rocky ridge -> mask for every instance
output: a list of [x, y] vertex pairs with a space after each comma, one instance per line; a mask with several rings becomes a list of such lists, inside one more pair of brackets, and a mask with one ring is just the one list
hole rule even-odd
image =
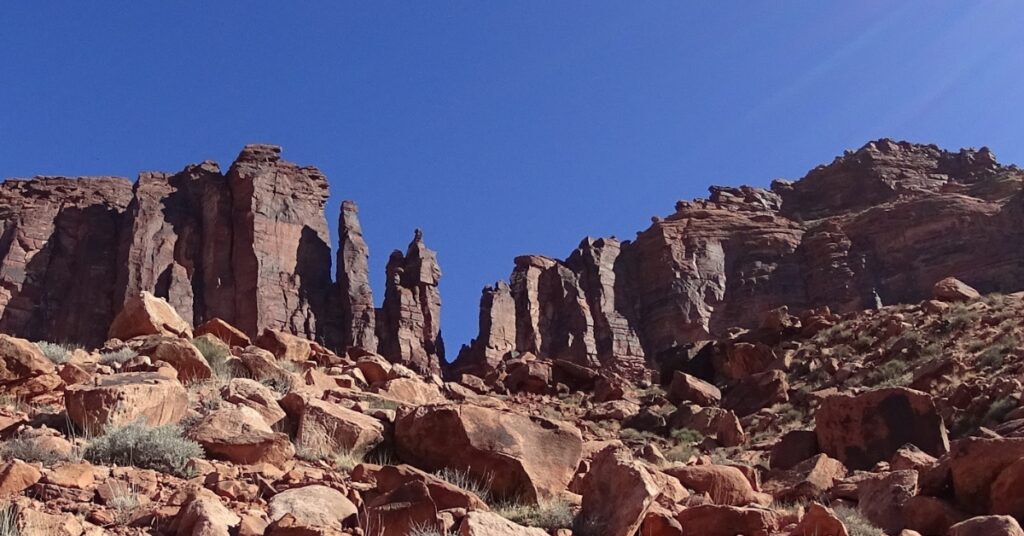
[[[343, 204], [336, 281], [331, 281], [322, 221], [326, 182], [318, 171], [281, 161], [277, 147], [248, 146], [225, 176], [210, 162], [175, 175], [145, 174], [135, 186], [121, 179], [7, 181], [1, 268], [13, 334], [0, 334], [0, 525], [21, 534], [314, 535], [784, 536], [909, 536], [1022, 535], [1022, 528], [1024, 297], [1018, 284], [1021, 183], [1021, 171], [997, 165], [988, 150], [948, 153], [933, 147], [880, 140], [773, 190], [713, 188], [710, 199], [678, 203], [676, 212], [629, 241], [587, 239], [565, 260], [534, 256], [517, 257], [511, 279], [484, 289], [480, 335], [444, 368], [437, 258], [417, 232], [407, 250], [391, 254], [383, 307], [375, 311], [365, 272], [367, 252], [353, 204]], [[111, 284], [52, 295], [40, 288], [74, 266], [107, 267], [102, 251], [127, 260]], [[66, 300], [84, 297], [111, 304], [111, 314], [82, 321], [67, 318]], [[25, 340], [50, 331], [98, 340], [83, 347]], [[215, 314], [210, 296], [231, 297]], [[225, 214], [195, 215], [211, 207], [231, 207]]]

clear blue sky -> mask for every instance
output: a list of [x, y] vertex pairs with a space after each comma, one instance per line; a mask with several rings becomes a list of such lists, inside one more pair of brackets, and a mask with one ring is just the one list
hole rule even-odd
[[179, 170], [187, 164], [213, 158], [226, 167], [246, 142], [282, 144], [287, 159], [320, 167], [330, 177], [332, 196], [327, 218], [334, 227], [341, 199], [357, 200], [371, 251], [376, 298], [382, 299], [384, 263], [390, 250], [407, 246], [415, 227], [423, 227], [427, 244], [438, 250], [444, 273], [442, 327], [451, 356], [475, 334], [480, 287], [510, 274], [513, 256], [527, 252], [565, 257], [585, 235], [633, 236], [654, 215], [668, 215], [677, 199], [705, 195], [708, 184], [768, 184], [772, 178], [801, 176], [810, 168], [873, 138], [894, 137], [952, 147], [989, 145], [1004, 162], [1024, 162], [1024, 4], [1012, 1], [558, 2], [214, 1], [7, 2], [0, 16], [0, 176], [115, 174], [134, 178], [139, 170]]

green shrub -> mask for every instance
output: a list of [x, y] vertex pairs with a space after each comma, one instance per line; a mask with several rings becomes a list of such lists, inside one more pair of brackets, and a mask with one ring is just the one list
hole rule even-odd
[[679, 442], [686, 443], [698, 443], [704, 440], [704, 435], [695, 430], [687, 428], [680, 428], [672, 431], [670, 435], [672, 438]]
[[40, 349], [45, 357], [55, 364], [61, 364], [65, 363], [70, 359], [71, 355], [75, 348], [71, 345], [54, 343], [43, 341], [39, 341], [35, 343]]
[[180, 476], [188, 476], [186, 466], [190, 458], [202, 457], [203, 451], [199, 444], [183, 437], [181, 429], [175, 425], [169, 425], [150, 427], [140, 422], [108, 428], [103, 434], [89, 441], [84, 450], [83, 457], [93, 463], [113, 464], [151, 469]]
[[897, 358], [889, 361], [871, 370], [865, 378], [865, 385], [872, 386], [885, 387], [902, 385], [909, 382], [913, 378], [909, 371], [910, 363]]
[[977, 320], [979, 316], [978, 312], [971, 309], [967, 306], [963, 304], [955, 304], [948, 312], [945, 318], [946, 322], [952, 330], [961, 330]]
[[229, 379], [234, 377], [228, 361], [230, 354], [228, 350], [223, 346], [215, 343], [204, 337], [200, 337], [192, 340], [192, 344], [197, 348], [207, 361], [211, 368], [214, 377], [225, 379]]
[[981, 422], [993, 422], [997, 423], [1002, 421], [1006, 414], [1018, 407], [1019, 403], [1014, 397], [1006, 397], [994, 401], [986, 412]]
[[45, 447], [44, 444], [37, 440], [19, 435], [8, 440], [0, 445], [0, 458], [7, 459], [17, 459], [31, 463], [38, 462], [44, 465], [52, 465], [58, 462], [69, 460], [69, 456]]
[[111, 496], [106, 505], [113, 511], [115, 524], [120, 525], [127, 525], [132, 521], [141, 506], [140, 495], [137, 486], [131, 484], [120, 482], [115, 482], [111, 487]]
[[123, 349], [111, 352], [103, 353], [100, 356], [99, 363], [110, 366], [119, 365], [124, 363], [138, 356], [137, 352], [128, 348], [123, 348]]

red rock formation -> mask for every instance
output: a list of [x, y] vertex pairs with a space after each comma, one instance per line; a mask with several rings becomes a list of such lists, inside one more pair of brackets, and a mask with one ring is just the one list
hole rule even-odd
[[[678, 203], [674, 215], [657, 219], [632, 242], [586, 239], [565, 262], [538, 256], [517, 257], [510, 284], [516, 312], [515, 352], [531, 352], [542, 358], [565, 358], [579, 363], [632, 369], [642, 358], [653, 365], [671, 358], [692, 342], [719, 336], [732, 327], [756, 327], [765, 312], [784, 305], [798, 311], [826, 305], [839, 312], [875, 307], [876, 303], [915, 302], [929, 297], [935, 282], [952, 275], [983, 292], [1011, 292], [1024, 288], [1024, 252], [1004, 246], [1024, 239], [1024, 172], [1013, 166], [1000, 166], [988, 149], [949, 152], [930, 146], [880, 140], [816, 168], [800, 181], [775, 181], [771, 189], [712, 187], [710, 198]], [[482, 330], [480, 340], [493, 337]]]
[[440, 296], [438, 288], [441, 272], [435, 252], [426, 247], [422, 239], [422, 232], [417, 229], [405, 255], [397, 250], [393, 251], [387, 265], [387, 286], [383, 305], [378, 321], [379, 352], [391, 361], [405, 364], [422, 373], [440, 373], [440, 364], [444, 357], [444, 347], [440, 332]]
[[372, 351], [376, 350], [378, 342], [375, 333], [375, 310], [369, 278], [369, 250], [362, 234], [362, 230], [358, 217], [358, 207], [354, 202], [345, 200], [342, 204], [339, 220], [339, 248], [337, 256], [337, 279], [340, 313], [341, 330], [339, 348], [355, 346]]
[[621, 245], [615, 237], [594, 239], [587, 237], [565, 262], [578, 276], [580, 285], [586, 297], [594, 323], [594, 333], [597, 355], [601, 363], [625, 370], [643, 368], [645, 354], [637, 335], [622, 309], [621, 286], [615, 285], [619, 279], [616, 269], [616, 262], [620, 255]]
[[131, 198], [131, 183], [125, 179], [109, 177], [79, 178], [38, 177], [30, 180], [6, 180], [0, 187], [0, 331], [34, 340], [45, 339], [98, 345], [102, 343], [116, 310], [114, 302], [118, 236], [123, 213]]
[[480, 303], [479, 336], [461, 350], [453, 368], [483, 375], [496, 368], [516, 347], [516, 304], [512, 297], [508, 284], [499, 280], [494, 286], [488, 286], [484, 288]]
[[596, 341], [594, 335], [594, 321], [584, 293], [580, 286], [578, 275], [562, 262], [539, 256], [523, 256], [516, 259], [516, 266], [511, 277], [511, 292], [516, 304], [517, 350], [593, 366], [598, 366]]
[[211, 317], [232, 318], [234, 313], [231, 262], [230, 192], [217, 164], [209, 161], [187, 167], [177, 174], [145, 172], [140, 175], [134, 189], [134, 197], [128, 208], [118, 258], [117, 303], [121, 304], [143, 291], [148, 291], [167, 300], [184, 319], [195, 325]]
[[317, 168], [300, 166], [280, 159], [280, 147], [265, 145], [249, 145], [244, 148], [227, 174], [232, 200], [233, 247], [232, 260], [235, 289], [235, 315], [233, 320], [225, 318], [252, 338], [263, 328], [282, 330], [320, 341], [324, 329], [318, 325], [317, 318], [325, 318], [327, 297], [331, 287], [329, 234], [323, 210], [328, 196], [327, 178]]

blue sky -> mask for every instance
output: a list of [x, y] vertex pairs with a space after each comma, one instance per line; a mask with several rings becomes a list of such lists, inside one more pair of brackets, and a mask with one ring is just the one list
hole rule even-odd
[[475, 335], [480, 287], [509, 275], [515, 255], [533, 253], [565, 257], [584, 236], [616, 235], [628, 240], [655, 215], [669, 214], [676, 200], [704, 195], [709, 184], [767, 184], [776, 177], [798, 178], [813, 166], [877, 137], [892, 137], [953, 147], [988, 145], [1003, 162], [1024, 162], [1024, 4], [1012, 1], [704, 2], [263, 2], [154, 2], [10, 2], [0, 15], [0, 177], [107, 174], [134, 178], [140, 170], [179, 170], [187, 164], [213, 158], [226, 167], [246, 142], [282, 144], [287, 159], [320, 167], [330, 177], [332, 194], [327, 217], [333, 228], [341, 199], [357, 200], [371, 253], [376, 297], [382, 299], [384, 263], [390, 250], [406, 246], [418, 226], [442, 263], [443, 330], [450, 354]]

